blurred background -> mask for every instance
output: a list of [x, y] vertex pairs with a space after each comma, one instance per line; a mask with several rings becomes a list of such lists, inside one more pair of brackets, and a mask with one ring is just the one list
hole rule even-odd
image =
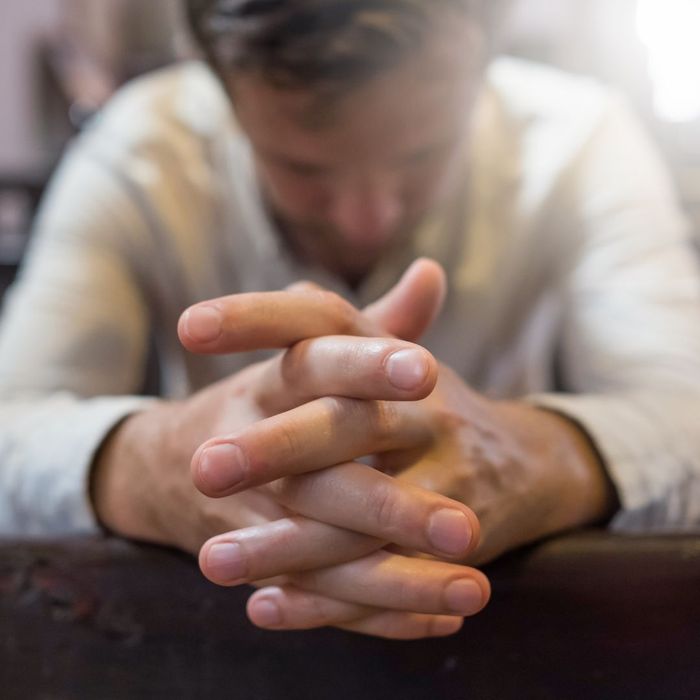
[[[122, 83], [137, 75], [193, 54], [182, 19], [182, 0], [0, 0], [0, 292], [12, 276], [25, 244], [31, 216], [47, 179], [67, 142]], [[501, 28], [500, 45], [503, 51], [559, 66], [569, 71], [595, 76], [625, 92], [659, 143], [673, 171], [684, 204], [696, 230], [700, 230], [700, 0], [505, 0], [508, 6]]]

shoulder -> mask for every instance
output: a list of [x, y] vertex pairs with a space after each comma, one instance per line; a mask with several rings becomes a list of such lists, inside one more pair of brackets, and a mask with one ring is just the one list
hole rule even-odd
[[86, 146], [97, 147], [102, 153], [117, 156], [162, 153], [178, 154], [200, 148], [204, 143], [229, 138], [236, 130], [230, 103], [216, 77], [203, 63], [191, 61], [178, 64], [141, 77], [122, 87], [90, 124], [82, 140]]
[[566, 125], [571, 129], [585, 132], [595, 128], [611, 107], [619, 102], [619, 96], [612, 89], [589, 77], [571, 74], [555, 68], [512, 57], [502, 57], [493, 62], [487, 74], [487, 88], [495, 94], [505, 111], [516, 121], [522, 125]]
[[53, 178], [47, 205], [43, 209], [37, 228], [61, 231], [61, 235], [75, 236], [124, 245], [124, 235], [140, 250], [147, 238], [142, 232], [156, 223], [163, 235], [181, 241], [201, 234], [221, 214], [224, 180], [232, 169], [227, 159], [233, 151], [227, 147], [236, 142], [236, 127], [228, 100], [214, 75], [201, 63], [190, 62], [176, 65], [147, 75], [124, 86], [93, 120], [75, 142]]
[[599, 132], [605, 129], [610, 122], [622, 118], [633, 121], [630, 111], [621, 95], [614, 90], [591, 78], [573, 74], [520, 59], [505, 57], [495, 61], [488, 71], [485, 87], [486, 102], [491, 102], [499, 116], [496, 127], [501, 133], [492, 136], [517, 144], [517, 149], [524, 160], [539, 163], [544, 157], [553, 167], [564, 167], [576, 160], [584, 153]]
[[604, 170], [622, 149], [635, 153], [649, 150], [644, 131], [622, 97], [614, 90], [591, 78], [569, 74], [557, 69], [514, 58], [498, 58], [488, 70], [476, 120], [480, 143], [479, 150], [482, 163], [497, 162], [520, 182], [520, 190], [534, 204], [544, 204], [563, 182], [568, 182], [570, 173], [593, 160], [600, 161]]

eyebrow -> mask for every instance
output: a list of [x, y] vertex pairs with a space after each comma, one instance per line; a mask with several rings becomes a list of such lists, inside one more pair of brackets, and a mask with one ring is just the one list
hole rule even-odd
[[[331, 165], [300, 160], [280, 154], [268, 149], [260, 149], [264, 157], [268, 158], [283, 166], [296, 171], [311, 174], [326, 174], [332, 172], [334, 168]], [[402, 164], [414, 162], [418, 162], [427, 158], [434, 154], [450, 148], [457, 142], [453, 135], [451, 136], [411, 152], [399, 155], [393, 159], [395, 163]]]
[[309, 162], [295, 159], [267, 149], [261, 149], [261, 153], [266, 157], [284, 166], [298, 171], [318, 173], [326, 173], [331, 171], [332, 167], [326, 164]]

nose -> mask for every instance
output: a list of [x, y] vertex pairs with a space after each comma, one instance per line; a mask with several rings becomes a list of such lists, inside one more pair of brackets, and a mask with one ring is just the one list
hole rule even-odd
[[389, 182], [364, 180], [360, 182], [350, 183], [340, 186], [334, 194], [330, 214], [334, 226], [347, 241], [365, 247], [373, 247], [386, 242], [401, 220], [402, 214], [402, 206], [396, 188]]

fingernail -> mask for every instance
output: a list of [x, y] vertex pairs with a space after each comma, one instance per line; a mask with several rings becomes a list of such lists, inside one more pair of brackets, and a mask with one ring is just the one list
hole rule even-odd
[[463, 512], [453, 509], [444, 508], [435, 512], [429, 519], [427, 533], [429, 540], [433, 547], [443, 553], [450, 555], [458, 555], [467, 552], [472, 537], [471, 526], [467, 517]]
[[216, 307], [210, 306], [199, 306], [188, 310], [185, 314], [183, 323], [185, 333], [193, 340], [197, 342], [206, 343], [215, 341], [221, 335], [223, 318], [221, 313]]
[[245, 560], [240, 545], [236, 543], [219, 543], [211, 546], [207, 552], [206, 559], [207, 575], [219, 581], [233, 582], [239, 580], [244, 580], [246, 576]]
[[444, 594], [445, 601], [450, 611], [463, 615], [469, 615], [481, 608], [483, 601], [483, 595], [480, 586], [474, 581], [470, 579], [460, 579], [450, 583], [446, 588]]
[[409, 390], [417, 388], [425, 382], [428, 371], [428, 365], [424, 353], [416, 349], [406, 349], [395, 352], [388, 357], [385, 362], [385, 369], [389, 382], [398, 389], [405, 390]]
[[248, 467], [248, 461], [242, 449], [234, 444], [219, 444], [205, 449], [200, 456], [198, 469], [200, 478], [211, 492], [221, 492], [238, 486], [246, 478]]
[[273, 600], [269, 598], [261, 598], [255, 600], [251, 606], [251, 616], [256, 625], [267, 627], [275, 627], [282, 624], [282, 616], [278, 604]]

